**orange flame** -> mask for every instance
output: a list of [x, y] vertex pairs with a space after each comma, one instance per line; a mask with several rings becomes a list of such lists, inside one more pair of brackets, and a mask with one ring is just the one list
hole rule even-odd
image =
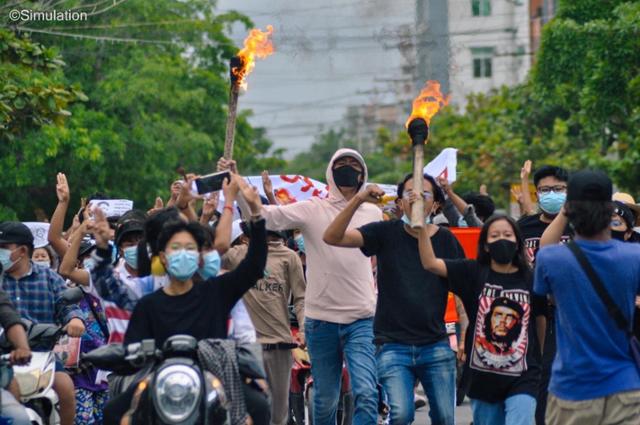
[[429, 124], [432, 117], [443, 107], [449, 103], [449, 96], [444, 96], [440, 90], [440, 82], [433, 80], [428, 80], [419, 95], [413, 100], [412, 113], [404, 125], [408, 128], [410, 122], [416, 118], [423, 118]]
[[266, 33], [256, 28], [252, 29], [247, 37], [244, 41], [244, 47], [239, 51], [237, 55], [241, 60], [242, 66], [232, 68], [232, 73], [237, 79], [238, 86], [246, 90], [247, 86], [246, 78], [251, 72], [255, 66], [255, 61], [256, 57], [261, 59], [265, 58], [273, 53], [274, 49], [271, 37], [273, 33], [273, 26], [267, 24]]

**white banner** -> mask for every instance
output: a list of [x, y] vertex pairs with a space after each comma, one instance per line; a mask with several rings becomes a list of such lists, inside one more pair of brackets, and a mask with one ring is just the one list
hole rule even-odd
[[34, 248], [40, 248], [48, 245], [48, 235], [50, 224], [43, 222], [23, 222], [30, 230], [33, 235], [34, 239]]
[[440, 154], [425, 166], [423, 172], [435, 178], [443, 177], [447, 179], [450, 185], [451, 184], [456, 181], [457, 175], [456, 171], [457, 161], [457, 149], [453, 148], [445, 148]]

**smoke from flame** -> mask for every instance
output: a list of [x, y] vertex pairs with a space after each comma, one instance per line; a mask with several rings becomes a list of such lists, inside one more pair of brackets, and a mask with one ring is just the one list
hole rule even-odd
[[449, 103], [449, 96], [444, 96], [440, 90], [440, 82], [433, 80], [428, 80], [419, 95], [413, 100], [412, 112], [405, 125], [408, 128], [410, 122], [416, 118], [423, 118], [429, 124], [432, 117], [443, 107]]
[[247, 86], [246, 78], [251, 72], [255, 66], [255, 62], [256, 58], [264, 59], [273, 53], [274, 49], [271, 37], [273, 33], [273, 25], [267, 25], [265, 33], [257, 28], [252, 29], [247, 37], [244, 41], [244, 47], [239, 51], [237, 55], [241, 60], [242, 66], [232, 68], [231, 72], [237, 79], [237, 85], [246, 90]]

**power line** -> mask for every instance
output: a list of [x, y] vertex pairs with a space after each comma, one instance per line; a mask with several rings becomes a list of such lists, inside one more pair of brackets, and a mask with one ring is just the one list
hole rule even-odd
[[[123, 37], [124, 38], [105, 36], [96, 36], [84, 34], [70, 33], [25, 27], [17, 26], [15, 30], [33, 33], [40, 33], [50, 35], [66, 37], [77, 39], [83, 39], [106, 42], [111, 42], [141, 44], [162, 44], [166, 45], [171, 44], [179, 44], [173, 41], [155, 40], [142, 39]], [[10, 28], [6, 26], [2, 26], [5, 28]]]

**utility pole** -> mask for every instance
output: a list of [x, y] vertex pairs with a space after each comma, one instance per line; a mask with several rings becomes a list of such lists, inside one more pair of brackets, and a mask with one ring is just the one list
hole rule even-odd
[[442, 93], [450, 93], [449, 68], [450, 47], [449, 45], [448, 0], [416, 0], [416, 41], [417, 71], [415, 77], [416, 93], [421, 89], [427, 80], [436, 80], [440, 82]]

